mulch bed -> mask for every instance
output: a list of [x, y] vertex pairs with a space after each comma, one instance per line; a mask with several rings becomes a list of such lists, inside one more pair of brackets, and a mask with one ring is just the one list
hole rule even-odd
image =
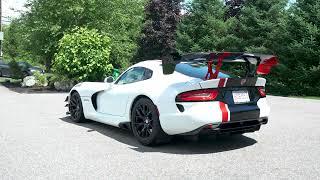
[[49, 93], [63, 93], [60, 91], [58, 91], [51, 87], [21, 87], [20, 83], [12, 83], [9, 81], [5, 81], [7, 82], [3, 82], [0, 84], [13, 91], [18, 93], [27, 94], [42, 94]]

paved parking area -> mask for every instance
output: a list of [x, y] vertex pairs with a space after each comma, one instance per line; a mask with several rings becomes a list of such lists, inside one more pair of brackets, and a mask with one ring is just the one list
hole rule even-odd
[[226, 136], [217, 138], [213, 137], [202, 139], [198, 142], [194, 142], [177, 139], [170, 144], [152, 148], [142, 146], [136, 142], [131, 133], [99, 123], [93, 122], [82, 124], [74, 124], [65, 116], [64, 99], [67, 94], [26, 94], [13, 92], [4, 87], [0, 86], [0, 179], [11, 179], [15, 180], [22, 179], [320, 179], [320, 101], [291, 98], [275, 97], [268, 97], [272, 108], [272, 113], [269, 124], [263, 127], [259, 132], [231, 137]]

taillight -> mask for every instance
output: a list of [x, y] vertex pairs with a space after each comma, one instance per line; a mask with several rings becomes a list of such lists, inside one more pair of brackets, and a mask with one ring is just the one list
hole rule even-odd
[[261, 61], [257, 69], [257, 74], [262, 75], [268, 75], [270, 72], [272, 67], [276, 66], [278, 64], [278, 60], [277, 57], [271, 57], [271, 58], [263, 60], [264, 61]]
[[266, 97], [266, 92], [264, 87], [258, 87], [258, 90], [261, 97]]
[[203, 90], [198, 90], [186, 92], [179, 94], [176, 98], [176, 102], [191, 102], [212, 101], [216, 99], [218, 95], [218, 90], [214, 89], [207, 89]]

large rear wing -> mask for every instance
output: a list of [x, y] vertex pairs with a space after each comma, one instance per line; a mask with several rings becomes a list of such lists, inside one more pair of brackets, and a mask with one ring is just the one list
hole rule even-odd
[[[213, 79], [217, 78], [223, 63], [227, 63], [240, 62], [247, 64], [247, 77], [254, 77], [256, 74], [261, 75], [265, 75], [269, 74], [272, 68], [278, 64], [278, 59], [276, 56], [272, 55], [257, 54], [243, 53], [219, 52], [213, 52], [211, 53], [197, 53], [187, 54], [179, 57], [172, 63], [167, 63], [163, 62], [163, 70], [164, 74], [171, 74], [174, 72], [176, 64], [187, 62], [200, 62], [208, 64], [208, 73], [206, 79]], [[215, 65], [215, 72], [213, 72], [213, 65]]]

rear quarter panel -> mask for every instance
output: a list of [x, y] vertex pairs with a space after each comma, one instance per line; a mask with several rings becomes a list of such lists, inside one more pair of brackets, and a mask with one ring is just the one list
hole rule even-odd
[[128, 102], [126, 108], [126, 119], [131, 122], [131, 110], [136, 99], [140, 96], [145, 96], [152, 100], [152, 101], [157, 107], [159, 111], [160, 115], [160, 121], [162, 124], [161, 114], [176, 112], [177, 108], [176, 109], [175, 98], [179, 93], [196, 89], [200, 88], [198, 81], [188, 77], [174, 73], [175, 74], [169, 75], [165, 75], [159, 76], [149, 80], [144, 81], [137, 86], [137, 88], [134, 92], [130, 92]]

